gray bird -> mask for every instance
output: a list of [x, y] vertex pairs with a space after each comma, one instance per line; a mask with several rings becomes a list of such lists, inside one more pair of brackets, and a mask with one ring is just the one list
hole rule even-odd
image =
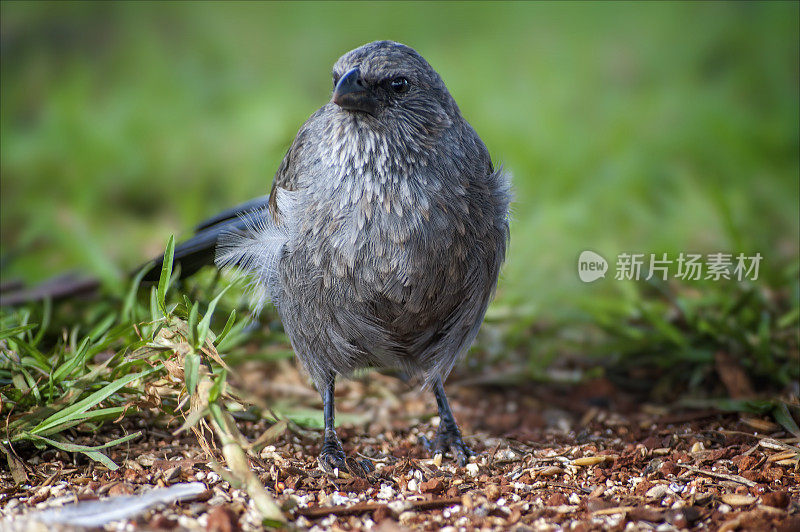
[[395, 42], [378, 40], [344, 54], [334, 66], [332, 99], [303, 124], [277, 171], [268, 198], [255, 200], [222, 214], [199, 227], [198, 234], [175, 250], [186, 274], [208, 262], [215, 247], [218, 267], [234, 267], [249, 278], [256, 310], [269, 300], [274, 304], [298, 358], [312, 378], [323, 399], [325, 430], [319, 464], [327, 471], [350, 469], [334, 427], [334, 392], [336, 375], [349, 376], [361, 368], [395, 368], [420, 377], [434, 391], [441, 420], [432, 451], [451, 454], [462, 466], [473, 453], [464, 442], [445, 395], [443, 381], [474, 340], [495, 287], [509, 236], [510, 181], [506, 174], [494, 168], [486, 147], [466, 120], [437, 72], [413, 48]]

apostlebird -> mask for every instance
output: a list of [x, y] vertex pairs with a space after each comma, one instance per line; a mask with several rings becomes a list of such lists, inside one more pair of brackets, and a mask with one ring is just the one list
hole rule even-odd
[[323, 398], [325, 433], [319, 463], [326, 471], [348, 470], [346, 458], [334, 427], [334, 380], [363, 368], [394, 368], [422, 378], [435, 394], [440, 420], [433, 452], [450, 453], [463, 466], [473, 453], [465, 443], [446, 398], [442, 382], [475, 339], [498, 279], [509, 236], [510, 181], [506, 173], [495, 169], [484, 143], [464, 118], [438, 73], [413, 48], [391, 41], [377, 41], [357, 48], [340, 57], [333, 67], [333, 97], [302, 125], [277, 171], [269, 196], [231, 209], [200, 226], [195, 237], [176, 248], [175, 259], [187, 274], [208, 262], [215, 252], [218, 267], [235, 267], [249, 278], [256, 310], [271, 299], [296, 354]]

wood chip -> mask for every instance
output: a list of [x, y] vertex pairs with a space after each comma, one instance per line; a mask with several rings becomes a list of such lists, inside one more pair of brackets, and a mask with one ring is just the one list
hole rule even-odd
[[332, 506], [309, 508], [305, 508], [297, 510], [297, 514], [312, 519], [323, 517], [330, 515], [355, 515], [374, 511], [379, 509], [390, 510], [387, 504], [379, 503], [365, 502], [347, 506]]
[[[298, 510], [297, 514], [313, 519], [323, 517], [329, 515], [356, 515], [381, 509], [390, 510], [389, 505], [381, 503], [364, 502], [348, 506], [339, 506], [308, 508]], [[458, 497], [452, 498], [435, 499], [428, 501], [409, 501], [409, 510], [426, 510], [440, 508], [462, 504], [462, 498]]]
[[652, 487], [646, 492], [645, 497], [652, 500], [659, 500], [665, 497], [670, 491], [668, 485], [664, 484], [657, 484]]
[[773, 432], [778, 429], [778, 425], [769, 421], [758, 418], [748, 417], [744, 417], [740, 420], [745, 424], [761, 432], [770, 433], [768, 432]]
[[675, 464], [678, 466], [689, 470], [693, 472], [716, 478], [719, 478], [743, 484], [749, 487], [753, 487], [757, 485], [756, 483], [738, 475], [718, 473], [716, 472], [704, 470], [691, 466], [683, 464]]
[[789, 459], [798, 459], [798, 453], [792, 450], [788, 450], [772, 455], [767, 458], [767, 462], [776, 462]]
[[163, 475], [164, 481], [168, 483], [174, 482], [174, 481], [178, 480], [181, 474], [182, 470], [180, 466], [176, 466], [165, 471]]
[[580, 466], [591, 466], [599, 464], [605, 462], [607, 458], [606, 456], [589, 456], [575, 459], [571, 462], [573, 465]]
[[632, 506], [619, 506], [617, 507], [608, 508], [597, 510], [591, 513], [593, 515], [608, 515], [620, 513], [626, 513], [636, 508]]
[[563, 473], [564, 469], [560, 467], [556, 466], [550, 466], [538, 471], [533, 473], [546, 477], [554, 476]]
[[580, 507], [576, 505], [559, 505], [557, 506], [547, 506], [546, 509], [553, 512], [560, 514], [567, 514], [576, 512]]
[[788, 443], [784, 442], [771, 438], [764, 438], [759, 441], [758, 445], [769, 449], [782, 451], [783, 450], [790, 450], [800, 454], [800, 448], [799, 448]]
[[757, 500], [757, 498], [753, 496], [740, 494], [732, 494], [731, 493], [720, 495], [720, 499], [725, 503], [731, 506], [746, 506], [755, 503]]
[[786, 511], [782, 509], [766, 505], [760, 505], [762, 504], [756, 506], [756, 509], [762, 512], [770, 514], [774, 516], [782, 516], [786, 514]]

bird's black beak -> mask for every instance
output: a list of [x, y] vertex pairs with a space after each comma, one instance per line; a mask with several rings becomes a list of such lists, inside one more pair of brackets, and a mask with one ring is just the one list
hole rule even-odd
[[351, 111], [360, 111], [374, 116], [378, 106], [378, 103], [371, 91], [365, 86], [360, 76], [360, 72], [358, 68], [353, 68], [341, 77], [334, 90], [332, 101], [343, 109]]

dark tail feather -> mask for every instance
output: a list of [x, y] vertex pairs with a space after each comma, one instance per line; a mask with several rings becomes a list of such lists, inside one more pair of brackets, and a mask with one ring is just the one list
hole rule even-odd
[[[255, 218], [263, 213], [268, 204], [268, 196], [263, 196], [249, 201], [227, 210], [197, 225], [195, 229], [195, 235], [175, 247], [173, 264], [181, 264], [180, 277], [184, 278], [192, 275], [205, 266], [214, 264], [215, 254], [219, 237], [225, 233], [244, 231], [249, 225], [253, 227]], [[152, 260], [152, 267], [144, 274], [143, 281], [152, 282], [158, 281], [163, 263], [163, 255]]]
[[269, 196], [262, 196], [248, 201], [221, 212], [214, 216], [202, 222], [195, 227], [195, 232], [197, 233], [210, 228], [218, 224], [228, 222], [237, 219], [242, 215], [254, 211], [263, 211], [268, 206]]
[[[268, 196], [263, 196], [249, 201], [222, 212], [196, 226], [194, 236], [176, 246], [174, 254], [174, 263], [180, 263], [181, 267], [180, 274], [182, 278], [192, 275], [204, 266], [214, 264], [216, 247], [221, 234], [242, 231], [249, 227], [257, 226], [256, 218], [264, 212], [268, 205]], [[26, 287], [21, 283], [4, 283], [0, 288], [0, 306], [13, 306], [48, 299], [67, 299], [80, 296], [91, 297], [97, 294], [100, 284], [98, 280], [73, 274], [60, 275], [33, 287]], [[163, 255], [150, 261], [149, 268], [143, 278], [143, 282], [158, 282], [163, 263]], [[141, 270], [143, 266], [139, 266], [130, 276]]]
[[47, 299], [58, 300], [69, 298], [91, 298], [96, 295], [101, 284], [97, 279], [83, 276], [77, 273], [66, 273], [52, 278], [32, 287], [27, 287], [21, 282], [12, 282], [0, 284], [0, 307], [10, 307]]

